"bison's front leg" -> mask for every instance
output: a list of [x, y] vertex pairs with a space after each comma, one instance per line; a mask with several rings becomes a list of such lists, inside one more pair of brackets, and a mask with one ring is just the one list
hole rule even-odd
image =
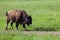
[[27, 30], [25, 24], [23, 24], [23, 28], [26, 30]]
[[16, 27], [18, 32], [18, 28], [19, 24], [20, 23], [16, 22]]

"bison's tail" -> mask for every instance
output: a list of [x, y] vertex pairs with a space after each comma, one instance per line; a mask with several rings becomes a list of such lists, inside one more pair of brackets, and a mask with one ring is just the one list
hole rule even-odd
[[6, 16], [8, 16], [8, 12], [6, 12]]

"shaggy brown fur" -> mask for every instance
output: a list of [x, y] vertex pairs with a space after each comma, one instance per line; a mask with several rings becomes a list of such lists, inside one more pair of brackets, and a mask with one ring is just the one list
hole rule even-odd
[[7, 20], [6, 31], [8, 28], [8, 23], [10, 22], [12, 29], [13, 29], [12, 25], [14, 24], [12, 23], [16, 23], [16, 27], [18, 31], [19, 22], [21, 24], [22, 24], [24, 29], [27, 30], [25, 26], [26, 23], [29, 27], [30, 24], [32, 24], [32, 20], [31, 16], [27, 15], [26, 11], [22, 10], [11, 10], [7, 12], [6, 11]]

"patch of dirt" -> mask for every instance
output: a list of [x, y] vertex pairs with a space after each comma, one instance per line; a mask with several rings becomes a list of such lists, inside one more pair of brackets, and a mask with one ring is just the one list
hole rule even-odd
[[50, 34], [60, 36], [60, 31], [18, 31], [14, 30], [16, 31], [12, 30], [7, 30], [9, 31], [4, 30], [0, 30], [0, 32], [7, 33], [12, 33], [10, 32], [15, 33], [19, 33], [28, 34], [32, 34], [41, 35]]
[[43, 31], [22, 31], [23, 33], [28, 34], [34, 34], [41, 35], [50, 34], [60, 36], [60, 31], [47, 31], [49, 32]]

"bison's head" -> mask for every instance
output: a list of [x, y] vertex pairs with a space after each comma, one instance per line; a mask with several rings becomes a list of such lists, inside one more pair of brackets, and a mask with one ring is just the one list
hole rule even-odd
[[32, 24], [32, 17], [31, 16], [27, 16], [27, 20], [26, 23], [29, 27], [30, 24]]

